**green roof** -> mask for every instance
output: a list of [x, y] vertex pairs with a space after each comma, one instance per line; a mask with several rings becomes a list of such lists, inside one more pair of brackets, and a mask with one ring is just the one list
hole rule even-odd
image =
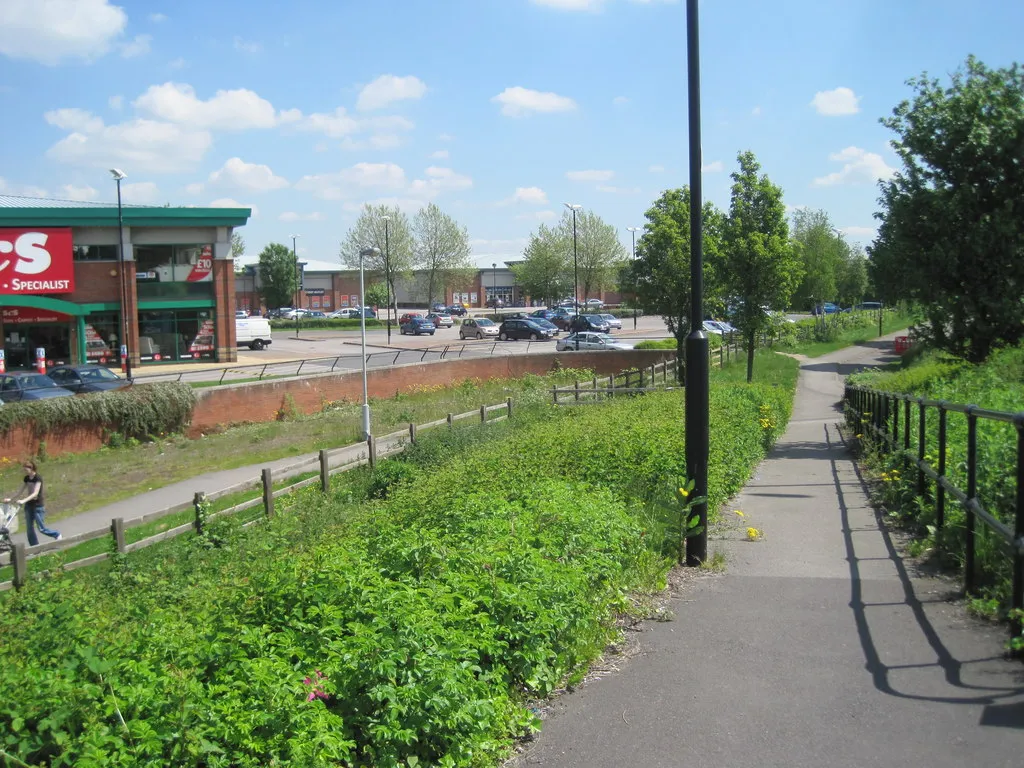
[[[103, 203], [5, 195], [0, 195], [0, 227], [9, 226], [69, 227], [74, 226], [117, 226], [118, 208], [117, 203]], [[239, 226], [246, 224], [251, 214], [251, 208], [164, 207], [139, 205], [122, 205], [121, 210], [123, 220], [126, 226]]]

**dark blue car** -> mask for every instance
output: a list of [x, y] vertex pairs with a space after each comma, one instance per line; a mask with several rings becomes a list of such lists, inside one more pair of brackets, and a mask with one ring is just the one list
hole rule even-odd
[[58, 397], [73, 396], [72, 392], [59, 386], [52, 379], [45, 375], [33, 372], [12, 372], [0, 375], [0, 397], [4, 402], [33, 401]]
[[415, 315], [408, 318], [400, 324], [400, 333], [403, 334], [421, 335], [425, 334], [434, 335], [436, 328], [433, 323], [421, 316]]

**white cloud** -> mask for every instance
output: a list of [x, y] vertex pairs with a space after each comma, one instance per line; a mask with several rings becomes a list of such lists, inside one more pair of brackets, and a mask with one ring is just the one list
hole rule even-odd
[[187, 64], [186, 60], [182, 57], [178, 57], [168, 62], [168, 68], [172, 70], [178, 70], [184, 68]]
[[417, 201], [429, 200], [444, 192], [463, 190], [472, 187], [472, 179], [449, 168], [439, 167], [430, 167], [425, 170], [425, 179], [408, 180], [403, 169], [394, 163], [368, 163], [362, 162], [337, 172], [304, 176], [294, 185], [297, 190], [309, 192], [318, 198], [330, 200], [365, 200], [367, 190], [389, 191], [394, 193], [394, 198]]
[[650, 173], [661, 173], [665, 172], [665, 167], [661, 165], [651, 165], [648, 169]]
[[859, 99], [851, 88], [839, 87], [833, 90], [817, 92], [811, 102], [811, 106], [815, 108], [819, 114], [827, 116], [840, 116], [856, 114], [859, 110]]
[[223, 167], [211, 173], [208, 179], [209, 185], [215, 187], [246, 190], [252, 192], [265, 192], [289, 186], [289, 182], [285, 178], [275, 175], [269, 166], [259, 164], [247, 163], [237, 156], [226, 161]]
[[88, 185], [79, 187], [79, 186], [68, 184], [61, 187], [59, 194], [62, 199], [77, 201], [93, 201], [97, 199], [99, 195], [99, 191]]
[[606, 0], [532, 0], [533, 4], [553, 8], [560, 10], [577, 11], [598, 11], [604, 4]]
[[623, 96], [616, 96], [612, 102], [614, 106], [624, 106], [630, 103], [630, 98]]
[[449, 159], [449, 151], [445, 149], [443, 150], [438, 150], [432, 153], [429, 157], [432, 159]]
[[630, 188], [607, 185], [599, 185], [595, 188], [600, 192], [612, 194], [626, 194], [630, 195], [637, 194], [641, 191], [639, 187], [634, 187]]
[[357, 99], [356, 108], [360, 111], [370, 111], [384, 107], [394, 102], [404, 100], [418, 100], [427, 92], [427, 86], [415, 76], [400, 77], [389, 74], [380, 76], [362, 88]]
[[16, 59], [26, 59], [49, 65], [55, 65], [65, 58], [92, 60], [108, 52], [114, 39], [122, 34], [127, 23], [127, 16], [122, 8], [112, 5], [106, 0], [3, 0], [0, 4], [0, 53]]
[[288, 211], [280, 214], [278, 218], [281, 221], [285, 222], [308, 221], [320, 221], [324, 220], [324, 216], [320, 212], [302, 213]]
[[566, 173], [566, 178], [572, 181], [583, 182], [604, 182], [609, 181], [615, 176], [614, 171], [608, 170], [584, 170], [582, 171], [570, 171]]
[[493, 97], [491, 101], [502, 105], [501, 113], [510, 117], [524, 117], [536, 112], [545, 113], [565, 112], [575, 110], [577, 106], [573, 99], [550, 92], [542, 92], [521, 87], [515, 86], [506, 89], [501, 93]]
[[158, 121], [138, 119], [108, 126], [100, 119], [83, 110], [63, 109], [46, 113], [47, 122], [72, 132], [52, 146], [47, 152], [48, 158], [71, 164], [103, 168], [124, 167], [131, 172], [173, 173], [195, 168], [213, 142], [209, 132]]
[[344, 137], [340, 144], [341, 149], [349, 151], [380, 150], [393, 149], [402, 145], [403, 141], [402, 137], [392, 134], [379, 134], [371, 136], [365, 140], [356, 140], [349, 136]]
[[378, 132], [365, 144], [350, 143], [343, 144], [343, 148], [351, 149], [378, 148], [391, 148], [399, 145], [401, 141], [394, 132], [412, 130], [415, 126], [409, 119], [399, 116], [386, 116], [370, 118], [358, 118], [348, 114], [344, 107], [339, 107], [329, 113], [313, 113], [305, 116], [298, 110], [290, 110], [280, 113], [281, 123], [293, 124], [296, 130], [321, 133], [331, 138], [342, 138], [368, 131]]
[[121, 45], [121, 56], [124, 58], [133, 58], [149, 53], [152, 36], [147, 34], [139, 34], [131, 41]]
[[817, 186], [828, 186], [847, 183], [873, 183], [878, 180], [891, 178], [896, 170], [888, 166], [881, 156], [858, 147], [850, 146], [837, 153], [833, 153], [829, 157], [831, 161], [844, 163], [843, 168], [839, 171], [814, 179], [813, 184]]
[[251, 209], [251, 218], [257, 218], [259, 211], [257, 207], [253, 205], [241, 203], [232, 198], [220, 198], [210, 202], [208, 207], [241, 208], [247, 208]]
[[262, 46], [260, 43], [252, 41], [247, 41], [237, 36], [235, 36], [233, 40], [233, 45], [234, 49], [245, 53], [254, 54], [259, 54], [262, 50]]
[[123, 105], [123, 96], [119, 95], [115, 95], [108, 98], [108, 104], [112, 109], [116, 110], [120, 110]]
[[201, 183], [193, 183], [186, 186], [185, 189], [186, 193], [191, 196], [195, 196], [201, 194], [205, 188], [205, 184]]
[[557, 212], [550, 210], [539, 210], [541, 211], [536, 211], [520, 214], [515, 217], [518, 220], [541, 221], [549, 221], [557, 218]]
[[452, 168], [431, 166], [426, 169], [425, 174], [428, 178], [426, 181], [414, 180], [410, 188], [411, 192], [427, 191], [430, 196], [439, 191], [454, 191], [467, 189], [473, 186], [471, 177], [455, 172]]
[[512, 198], [513, 202], [519, 202], [528, 204], [543, 205], [548, 203], [548, 197], [542, 188], [535, 187], [517, 187]]
[[447, 133], [443, 133], [438, 136], [439, 141], [452, 141], [455, 137]]
[[762, 113], [762, 108], [758, 105], [753, 107], [751, 111], [751, 115], [755, 117], [759, 117]]
[[277, 124], [278, 118], [272, 104], [249, 89], [221, 90], [208, 100], [199, 99], [191, 85], [168, 82], [161, 85], [152, 86], [132, 103], [136, 108], [169, 122], [186, 124], [192, 129], [243, 130], [253, 128], [269, 128]]
[[138, 204], [152, 204], [157, 202], [160, 196], [158, 188], [156, 184], [152, 182], [139, 182], [137, 183], [122, 183], [121, 187], [122, 193], [122, 198], [125, 203]]
[[47, 197], [48, 193], [45, 189], [31, 185], [12, 185], [7, 182], [0, 176], [0, 193], [16, 196], [35, 197]]
[[156, 23], [161, 23], [167, 20], [168, 17], [164, 14], [160, 13], [151, 13], [148, 18], [151, 22]]
[[703, 173], [716, 173], [724, 171], [724, 165], [722, 161], [712, 161], [712, 162], [703, 164], [701, 169]]

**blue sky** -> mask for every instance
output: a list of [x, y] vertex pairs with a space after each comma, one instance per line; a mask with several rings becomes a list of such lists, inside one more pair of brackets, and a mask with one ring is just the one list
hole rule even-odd
[[[255, 215], [243, 232], [250, 261], [266, 243], [301, 233], [300, 254], [309, 261], [336, 262], [339, 244], [364, 202], [395, 202], [411, 213], [432, 201], [467, 226], [477, 263], [515, 258], [538, 223], [556, 219], [565, 201], [581, 204], [620, 229], [623, 244], [659, 191], [688, 182], [686, 103], [685, 3], [671, 0], [351, 0], [121, 2], [110, 0], [2, 0], [0, 15], [0, 193], [111, 201], [115, 191], [106, 168], [122, 168], [127, 202], [253, 206]], [[896, 167], [889, 132], [877, 122], [910, 93], [904, 81], [924, 71], [943, 78], [973, 53], [990, 66], [1006, 66], [1019, 54], [1024, 3], [990, 0], [954, 4], [951, 0], [795, 0], [713, 0], [700, 3], [705, 197], [726, 209], [737, 151], [753, 150], [790, 205], [823, 208], [852, 241], [871, 242], [879, 179]]]

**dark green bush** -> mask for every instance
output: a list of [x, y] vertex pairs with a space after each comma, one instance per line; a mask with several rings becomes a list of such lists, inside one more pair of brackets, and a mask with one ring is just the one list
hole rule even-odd
[[39, 436], [58, 431], [85, 426], [98, 425], [126, 439], [139, 439], [179, 432], [189, 424], [196, 401], [195, 390], [186, 384], [175, 382], [139, 384], [115, 391], [29, 402], [7, 404], [0, 408], [0, 434], [7, 435], [14, 426], [28, 426]]
[[634, 348], [640, 350], [677, 350], [677, 343], [675, 339], [663, 339], [661, 340], [645, 340], [634, 345]]
[[[300, 318], [299, 329], [325, 329], [358, 330], [362, 327], [359, 319], [323, 318]], [[270, 321], [270, 325], [273, 330], [287, 331], [296, 329], [296, 320], [275, 319]], [[374, 318], [365, 318], [365, 327], [377, 329], [386, 327], [385, 322]], [[397, 327], [397, 323], [392, 323], [393, 328]]]

